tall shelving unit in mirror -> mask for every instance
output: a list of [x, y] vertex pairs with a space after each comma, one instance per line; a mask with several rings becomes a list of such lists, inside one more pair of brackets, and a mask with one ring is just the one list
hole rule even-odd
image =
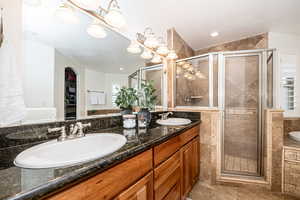
[[76, 119], [77, 114], [76, 110], [77, 106], [77, 78], [76, 73], [69, 67], [65, 69], [65, 120], [69, 120]]

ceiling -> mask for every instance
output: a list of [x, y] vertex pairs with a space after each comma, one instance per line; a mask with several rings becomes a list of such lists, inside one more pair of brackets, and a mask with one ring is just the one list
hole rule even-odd
[[[92, 19], [85, 15], [77, 11], [76, 14], [80, 19], [80, 24], [68, 24], [64, 23], [54, 15], [56, 8], [59, 6], [60, 0], [42, 0], [42, 6], [34, 7], [24, 4], [23, 17], [24, 31], [26, 38], [39, 41], [53, 47], [63, 54], [75, 60], [84, 66], [93, 70], [109, 73], [119, 73], [128, 74], [134, 72], [139, 67], [144, 66], [144, 60], [137, 55], [128, 53], [126, 49], [130, 43], [130, 40], [113, 31], [106, 28], [107, 37], [103, 39], [94, 38], [87, 34], [86, 29], [88, 25], [92, 22]], [[125, 68], [121, 71], [119, 68]]]
[[[127, 27], [121, 31], [130, 38], [134, 38], [136, 32], [142, 32], [147, 27], [152, 27], [154, 31], [158, 35], [162, 35], [166, 40], [166, 30], [174, 26], [177, 31], [191, 47], [195, 50], [222, 43], [227, 42], [270, 31], [296, 34], [300, 34], [300, 0], [186, 0], [182, 1], [170, 0], [118, 0], [127, 21]], [[139, 66], [144, 65], [144, 60], [140, 59], [139, 55], [129, 54], [126, 50], [129, 40], [112, 31], [108, 30], [108, 37], [104, 39], [96, 39], [89, 36], [86, 32], [86, 28], [92, 19], [78, 12], [77, 14], [81, 19], [81, 23], [77, 25], [68, 24], [64, 24], [54, 17], [54, 11], [58, 7], [60, 0], [42, 0], [42, 6], [37, 8], [34, 7], [24, 6], [24, 26], [25, 30], [30, 36], [47, 43], [56, 48], [62, 53], [82, 63], [91, 68], [105, 72], [112, 73], [131, 73]], [[219, 36], [214, 38], [210, 36], [210, 32], [219, 31]], [[101, 0], [102, 5], [106, 6], [109, 0]], [[120, 72], [121, 67], [126, 69]]]
[[[153, 28], [154, 32], [165, 35], [165, 31], [169, 28], [175, 27], [177, 31], [187, 42], [195, 50], [222, 43], [235, 40], [265, 32], [273, 31], [285, 33], [300, 34], [300, 0], [180, 0], [129, 0], [118, 0], [127, 19], [131, 33], [143, 31], [145, 27], [149, 26]], [[210, 37], [210, 33], [218, 30], [219, 36], [214, 38]]]

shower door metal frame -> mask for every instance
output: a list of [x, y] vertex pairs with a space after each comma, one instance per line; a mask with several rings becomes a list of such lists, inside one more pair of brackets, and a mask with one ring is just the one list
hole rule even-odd
[[[265, 95], [266, 89], [265, 82], [262, 77], [265, 77], [265, 67], [263, 63], [263, 51], [251, 52], [246, 53], [242, 51], [240, 52], [224, 52], [218, 54], [218, 66], [219, 64], [218, 75], [219, 79], [218, 84], [219, 91], [218, 92], [219, 97], [218, 102], [222, 117], [221, 122], [221, 175], [230, 175], [262, 177], [263, 173], [262, 168], [263, 170], [263, 151], [262, 147], [263, 141], [263, 125], [262, 121], [263, 117], [263, 112]], [[259, 86], [258, 103], [258, 132], [257, 139], [258, 143], [257, 152], [257, 173], [239, 172], [225, 170], [225, 164], [224, 157], [225, 159], [224, 143], [225, 121], [225, 62], [226, 58], [235, 57], [244, 57], [246, 56], [258, 56], [259, 60], [258, 73]]]

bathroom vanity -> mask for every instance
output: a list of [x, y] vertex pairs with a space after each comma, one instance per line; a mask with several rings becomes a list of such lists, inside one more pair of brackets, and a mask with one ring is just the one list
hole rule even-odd
[[291, 139], [291, 138], [286, 137], [288, 138], [285, 138], [285, 142], [283, 150], [283, 191], [288, 194], [295, 196], [300, 197], [300, 143]]
[[46, 200], [65, 200], [69, 199], [76, 200], [104, 200], [108, 199], [127, 200], [135, 199], [144, 200], [178, 200], [186, 196], [198, 179], [199, 171], [199, 124], [187, 130], [174, 137], [169, 138], [164, 142], [149, 149], [123, 162], [73, 186], [69, 188], [64, 189], [56, 194], [50, 195]]
[[[117, 199], [121, 200], [130, 199], [136, 195], [136, 199], [178, 199], [182, 196], [186, 196], [198, 179], [200, 154], [199, 141], [201, 113], [181, 112], [174, 112], [173, 117], [191, 119], [190, 124], [178, 126], [162, 126], [156, 123], [162, 112], [153, 112], [152, 121], [148, 128], [142, 128], [126, 129], [122, 127], [122, 116], [104, 117], [70, 121], [55, 122], [39, 124], [0, 128], [0, 136], [3, 148], [10, 149], [10, 152], [0, 151], [2, 165], [0, 185], [0, 199], [11, 200], [46, 199], [50, 200], [62, 199], [83, 200], [96, 199], [102, 200]], [[126, 143], [122, 148], [106, 156], [94, 160], [76, 164], [72, 166], [63, 166], [47, 168], [30, 168], [16, 167], [13, 163], [14, 159], [21, 153], [38, 144], [44, 144], [55, 140], [60, 137], [60, 133], [44, 133], [49, 129], [63, 126], [68, 127], [80, 121], [84, 124], [91, 123], [91, 127], [86, 127], [86, 139], [112, 133], [126, 138]], [[80, 149], [76, 150], [68, 148], [68, 151], [73, 151], [75, 155]], [[69, 141], [79, 142], [80, 138]], [[65, 149], [61, 148], [57, 155]], [[58, 145], [63, 145], [64, 141]]]

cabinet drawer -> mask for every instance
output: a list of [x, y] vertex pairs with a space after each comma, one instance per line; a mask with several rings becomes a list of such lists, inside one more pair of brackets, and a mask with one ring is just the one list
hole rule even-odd
[[56, 195], [49, 198], [48, 200], [99, 200], [109, 200], [113, 198], [125, 189], [134, 183], [146, 174], [152, 169], [152, 150], [148, 150], [118, 165], [83, 182], [75, 186]]
[[155, 200], [161, 200], [167, 196], [167, 195], [172, 189], [176, 184], [180, 183], [181, 170], [180, 165], [180, 152], [177, 152], [171, 157], [166, 161], [164, 162], [154, 170], [154, 192]]
[[288, 149], [285, 149], [284, 154], [284, 159], [290, 161], [300, 161], [300, 151]]
[[128, 189], [120, 194], [117, 198], [113, 199], [116, 200], [153, 200], [153, 173], [152, 171], [149, 173], [144, 177]]
[[194, 138], [199, 135], [200, 127], [201, 126], [196, 126], [173, 138], [155, 147], [154, 148], [154, 166], [158, 166], [160, 164], [172, 155], [182, 147]]
[[154, 165], [157, 166], [168, 158], [181, 148], [181, 144], [179, 136], [177, 136], [155, 147], [154, 148]]
[[188, 130], [180, 135], [179, 136], [181, 144], [181, 146], [185, 145], [186, 144], [195, 137], [199, 135], [200, 130], [200, 126], [195, 126], [197, 127], [194, 127]]
[[181, 195], [180, 190], [180, 181], [177, 181], [179, 182], [175, 184], [177, 185], [173, 186], [173, 188], [171, 190], [163, 200], [180, 200], [180, 193]]

